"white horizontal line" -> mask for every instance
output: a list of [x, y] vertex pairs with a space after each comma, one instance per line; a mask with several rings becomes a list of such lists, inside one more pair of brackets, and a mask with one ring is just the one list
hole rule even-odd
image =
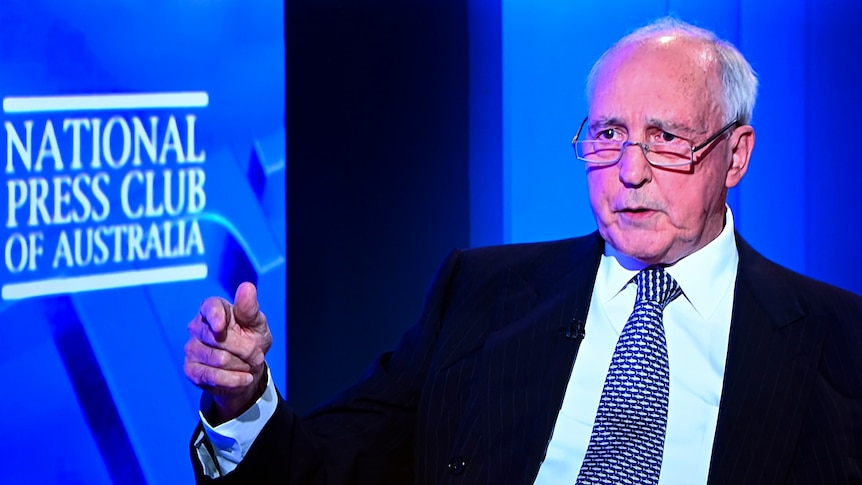
[[209, 100], [207, 92], [201, 91], [181, 92], [145, 93], [56, 96], [4, 97], [3, 102], [3, 112], [8, 113], [18, 113], [74, 111], [141, 109], [180, 108], [196, 108], [208, 106]]
[[207, 278], [208, 268], [206, 264], [194, 264], [153, 269], [128, 271], [62, 278], [56, 278], [20, 283], [7, 284], [2, 286], [2, 300], [16, 300], [41, 296], [63, 294], [163, 283], [195, 280]]

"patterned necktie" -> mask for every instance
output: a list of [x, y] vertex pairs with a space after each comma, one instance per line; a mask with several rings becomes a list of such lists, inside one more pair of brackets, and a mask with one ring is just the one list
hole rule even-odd
[[603, 388], [589, 445], [576, 484], [657, 484], [660, 474], [667, 419], [669, 388], [669, 372], [666, 342], [662, 319], [663, 311], [667, 304], [681, 293], [680, 287], [672, 277], [659, 267], [649, 267], [637, 274], [637, 296], [633, 310], [618, 340]]

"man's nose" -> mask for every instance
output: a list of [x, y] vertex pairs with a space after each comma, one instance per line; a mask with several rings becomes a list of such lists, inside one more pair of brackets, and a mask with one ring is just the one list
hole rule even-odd
[[646, 157], [648, 149], [646, 144], [637, 142], [628, 142], [622, 149], [621, 157], [618, 163], [619, 173], [619, 179], [622, 184], [627, 187], [639, 187], [652, 180], [652, 167]]

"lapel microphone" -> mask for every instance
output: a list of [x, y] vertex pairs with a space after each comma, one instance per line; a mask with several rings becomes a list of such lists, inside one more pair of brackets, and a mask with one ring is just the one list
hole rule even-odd
[[565, 338], [580, 341], [585, 337], [585, 321], [580, 320], [577, 318], [573, 318], [571, 322], [567, 325], [564, 325], [560, 327], [559, 331]]

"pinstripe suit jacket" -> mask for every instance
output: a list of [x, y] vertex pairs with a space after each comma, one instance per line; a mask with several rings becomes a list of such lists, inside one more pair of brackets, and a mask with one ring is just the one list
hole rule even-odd
[[[589, 236], [554, 242], [484, 248], [452, 253], [444, 262], [430, 291], [420, 321], [409, 329], [394, 352], [384, 354], [362, 381], [304, 419], [296, 416], [283, 401], [238, 468], [222, 480], [237, 483], [465, 483], [510, 484], [533, 483], [554, 426], [580, 342], [576, 323], [585, 321], [604, 241], [595, 233]], [[737, 237], [740, 256], [724, 384], [709, 476], [709, 483], [862, 483], [862, 297], [796, 274], [765, 259]], [[196, 464], [197, 479], [204, 481]]]

